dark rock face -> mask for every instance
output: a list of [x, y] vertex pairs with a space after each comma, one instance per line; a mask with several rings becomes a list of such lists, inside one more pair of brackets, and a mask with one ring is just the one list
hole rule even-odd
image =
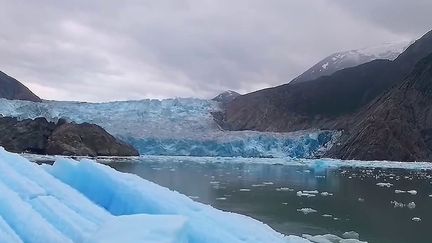
[[265, 131], [293, 131], [303, 129], [348, 129], [352, 119], [360, 110], [377, 97], [399, 83], [410, 73], [417, 62], [432, 52], [432, 30], [413, 44], [394, 61], [382, 60], [377, 60], [355, 67], [339, 71], [330, 76], [321, 77], [316, 80], [309, 82], [292, 83], [243, 95], [226, 104], [225, 114], [219, 115], [220, 124], [224, 129], [239, 130], [247, 129]]
[[19, 121], [15, 118], [6, 117], [2, 117], [0, 120], [0, 145], [4, 147], [7, 150], [13, 152], [26, 152], [38, 154], [44, 154], [47, 143], [48, 138], [56, 126], [54, 123], [47, 122], [45, 118], [38, 118], [34, 120], [28, 119]]
[[81, 124], [68, 123], [62, 120], [57, 124], [48, 121], [44, 118], [30, 119], [19, 121], [15, 118], [5, 117], [1, 117], [0, 120], [0, 145], [10, 152], [26, 152], [38, 154], [66, 155], [89, 156], [135, 156], [139, 154], [134, 148], [116, 139], [99, 126], [85, 123]]
[[128, 156], [130, 155], [137, 156], [138, 152], [133, 147], [118, 140], [108, 133], [102, 128], [96, 125], [87, 123], [79, 124], [66, 123], [56, 128], [48, 139], [48, 144], [46, 150], [47, 154], [76, 155], [103, 156], [117, 155], [118, 156]]
[[14, 100], [26, 100], [36, 102], [41, 102], [41, 99], [33, 93], [26, 87], [18, 81], [2, 72], [0, 72], [0, 98], [2, 98]]
[[375, 160], [422, 161], [428, 161], [432, 160], [432, 54], [418, 63], [413, 71], [406, 80], [377, 99], [356, 117], [360, 118], [354, 124], [352, 129], [342, 137], [341, 145], [333, 147], [328, 153], [328, 156], [346, 159]]

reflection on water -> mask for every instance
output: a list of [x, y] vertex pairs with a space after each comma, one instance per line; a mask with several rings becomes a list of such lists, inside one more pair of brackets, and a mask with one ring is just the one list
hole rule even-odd
[[[361, 239], [373, 243], [425, 243], [430, 241], [427, 237], [432, 218], [432, 196], [431, 173], [423, 171], [348, 169], [350, 168], [336, 169], [316, 168], [312, 169], [298, 166], [251, 164], [213, 163], [176, 162], [166, 163], [143, 161], [142, 163], [114, 162], [109, 165], [120, 171], [133, 173], [154, 182], [187, 195], [196, 200], [223, 210], [235, 212], [251, 216], [268, 224], [278, 231], [287, 234], [319, 234], [332, 233], [338, 235], [351, 230], [360, 233]], [[305, 214], [297, 210], [303, 208], [311, 208], [318, 212]], [[394, 190], [417, 190], [417, 195], [401, 192], [396, 194]], [[380, 182], [391, 183], [390, 187], [382, 187], [375, 185]], [[391, 201], [395, 201], [404, 206], [395, 208]], [[411, 209], [405, 206], [411, 202], [415, 202], [415, 207]], [[412, 217], [420, 217], [420, 222], [413, 221]], [[303, 191], [303, 196], [298, 196], [298, 191]]]

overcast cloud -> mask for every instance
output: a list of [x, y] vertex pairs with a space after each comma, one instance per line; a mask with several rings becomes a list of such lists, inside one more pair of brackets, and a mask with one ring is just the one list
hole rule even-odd
[[152, 0], [121, 1], [115, 0], [92, 1], [86, 0], [64, 1], [50, 0], [28, 1], [1, 1], [0, 17], [2, 29], [0, 33], [0, 69], [21, 81], [41, 97], [45, 99], [95, 101], [177, 97], [190, 97], [209, 98], [224, 90], [230, 89], [243, 93], [288, 82], [325, 56], [337, 51], [359, 48], [387, 42], [418, 38], [432, 28], [432, 1], [428, 0], [300, 0]]

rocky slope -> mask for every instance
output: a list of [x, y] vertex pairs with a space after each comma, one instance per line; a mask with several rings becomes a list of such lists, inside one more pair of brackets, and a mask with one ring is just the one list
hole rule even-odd
[[27, 119], [20, 121], [15, 118], [7, 117], [0, 117], [0, 146], [2, 146], [7, 150], [13, 152], [26, 152], [38, 154], [65, 155], [90, 156], [135, 156], [139, 154], [134, 148], [116, 139], [99, 126], [86, 123], [81, 124], [69, 123], [61, 120], [56, 124], [52, 122], [48, 122], [45, 118]]
[[37, 96], [21, 83], [15, 79], [9, 76], [2, 72], [0, 72], [0, 98], [21, 100], [26, 100], [36, 102], [41, 102], [41, 99]]
[[344, 159], [377, 160], [425, 161], [432, 161], [432, 54], [419, 62], [413, 72], [400, 84], [378, 98], [373, 102], [363, 111], [357, 115], [357, 119], [350, 131], [343, 136], [340, 145], [333, 147], [328, 156]]
[[380, 45], [359, 49], [346, 51], [335, 53], [323, 59], [306, 71], [292, 81], [293, 83], [311, 81], [323, 76], [328, 76], [340, 70], [357, 66], [377, 59], [394, 60], [413, 43], [410, 41], [400, 41], [402, 42], [386, 43]]
[[329, 76], [320, 77], [312, 82], [291, 83], [276, 87], [262, 90], [240, 96], [227, 104], [224, 114], [218, 115], [222, 128], [234, 130], [243, 130], [247, 129], [265, 131], [292, 131], [304, 129], [348, 129], [353, 116], [366, 105], [384, 92], [400, 82], [409, 74], [416, 63], [432, 52], [432, 30], [413, 44], [394, 61], [384, 60], [377, 60], [354, 67], [341, 70]]

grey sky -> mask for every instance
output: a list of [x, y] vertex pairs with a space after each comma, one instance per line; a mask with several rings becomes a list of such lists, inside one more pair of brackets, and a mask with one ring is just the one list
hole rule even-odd
[[90, 1], [86, 0], [64, 1], [51, 0], [29, 1], [1, 1], [0, 20], [2, 24], [0, 35], [0, 69], [24, 83], [42, 98], [64, 100], [101, 101], [150, 98], [183, 97], [209, 98], [221, 91], [229, 89], [246, 92], [287, 82], [327, 55], [337, 51], [358, 48], [387, 42], [418, 38], [432, 28], [432, 1], [428, 0], [297, 0], [172, 0]]

